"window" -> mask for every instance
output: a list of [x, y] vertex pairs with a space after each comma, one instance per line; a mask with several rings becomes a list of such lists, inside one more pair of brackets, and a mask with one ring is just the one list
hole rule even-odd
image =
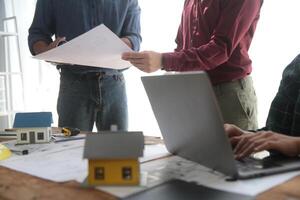
[[44, 132], [38, 132], [37, 135], [37, 140], [44, 140]]
[[122, 178], [125, 180], [131, 180], [132, 178], [132, 168], [130, 167], [123, 167], [122, 170]]
[[21, 133], [21, 141], [27, 141], [27, 133]]
[[95, 174], [95, 179], [98, 180], [104, 180], [105, 176], [104, 174], [105, 172], [104, 167], [95, 167], [95, 169], [94, 174], [95, 172], [94, 176]]

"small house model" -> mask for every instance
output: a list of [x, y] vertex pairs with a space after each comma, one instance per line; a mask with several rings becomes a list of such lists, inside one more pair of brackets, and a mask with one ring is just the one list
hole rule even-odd
[[50, 112], [36, 112], [32, 113], [16, 113], [13, 128], [16, 129], [17, 135], [17, 144], [27, 144], [42, 143], [46, 143], [50, 142], [52, 134], [51, 125], [53, 121], [52, 118], [52, 113]]
[[83, 157], [88, 159], [88, 172], [87, 183], [92, 186], [99, 185], [138, 185], [140, 181], [140, 169], [139, 162], [138, 158], [143, 156], [144, 144], [144, 138], [142, 132], [125, 132], [117, 131], [115, 132], [103, 132], [96, 134], [88, 134], [86, 138]]

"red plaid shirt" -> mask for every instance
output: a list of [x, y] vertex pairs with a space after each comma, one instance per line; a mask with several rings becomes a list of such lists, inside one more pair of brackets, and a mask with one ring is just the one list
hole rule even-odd
[[248, 52], [256, 27], [259, 16], [262, 0], [186, 0], [182, 16], [182, 20], [178, 32], [176, 40], [177, 46], [175, 52], [163, 53], [163, 66], [166, 71], [194, 71], [205, 70], [209, 75], [213, 84], [236, 80], [244, 77], [251, 73], [252, 69], [251, 62]]

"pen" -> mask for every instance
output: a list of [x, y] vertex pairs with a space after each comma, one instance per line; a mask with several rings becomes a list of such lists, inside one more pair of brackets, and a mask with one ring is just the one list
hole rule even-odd
[[20, 150], [10, 149], [11, 152], [22, 155], [28, 155], [29, 153], [29, 151], [27, 150]]
[[84, 136], [80, 137], [76, 137], [72, 138], [73, 137], [69, 138], [56, 140], [54, 142], [56, 143], [61, 142], [65, 142], [69, 141], [76, 140], [84, 139], [86, 137]]

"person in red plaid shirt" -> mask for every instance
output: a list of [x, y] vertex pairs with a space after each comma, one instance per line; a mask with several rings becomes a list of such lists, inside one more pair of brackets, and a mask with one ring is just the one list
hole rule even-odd
[[197, 71], [202, 70], [207, 72], [213, 85], [225, 122], [234, 124], [244, 129], [257, 129], [257, 115], [256, 96], [251, 77], [249, 76], [252, 71], [251, 59], [249, 57], [248, 52], [260, 15], [260, 11], [263, 1], [260, 0], [186, 0], [176, 40], [177, 46], [174, 52], [160, 53], [152, 51], [136, 52], [127, 52], [123, 53], [122, 58], [130, 62], [139, 69], [145, 72], [154, 72], [160, 69], [168, 71]]

